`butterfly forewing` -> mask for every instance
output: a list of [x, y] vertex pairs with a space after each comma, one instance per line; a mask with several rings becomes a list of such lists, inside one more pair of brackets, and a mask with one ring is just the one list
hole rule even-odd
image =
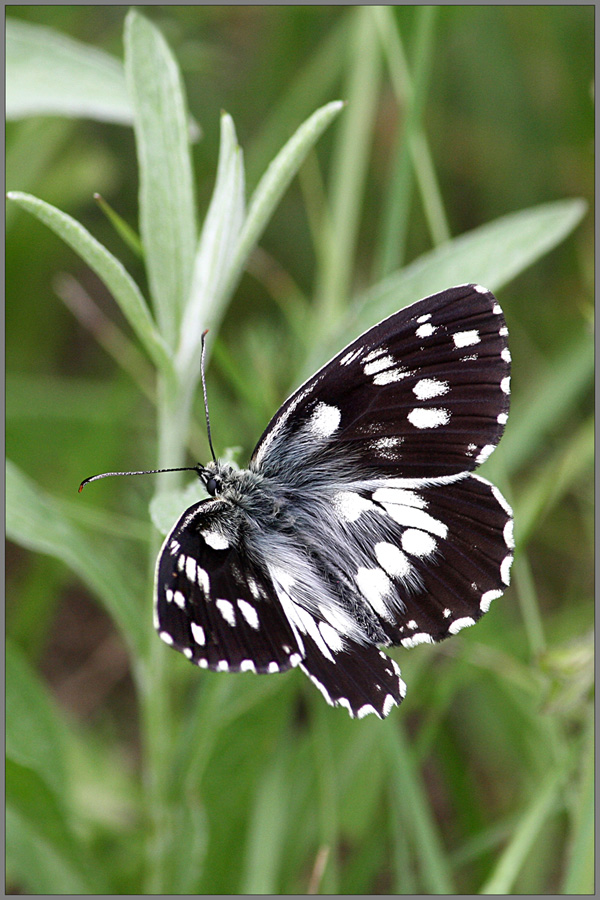
[[253, 453], [253, 461], [266, 471], [281, 467], [283, 459], [295, 453], [295, 437], [305, 442], [312, 438], [313, 451], [333, 455], [362, 476], [385, 474], [416, 478], [438, 477], [472, 470], [489, 455], [500, 439], [507, 417], [509, 401], [510, 356], [507, 345], [507, 331], [502, 312], [493, 295], [479, 286], [464, 285], [415, 303], [379, 323], [343, 350], [292, 395], [269, 424]]
[[462, 285], [417, 302], [384, 320], [356, 339], [295, 392], [272, 419], [255, 448], [248, 470], [239, 472], [215, 462], [216, 497], [189, 508], [164, 541], [156, 571], [156, 625], [162, 638], [198, 665], [220, 671], [276, 672], [299, 665], [332, 704], [344, 706], [352, 716], [385, 715], [404, 698], [405, 689], [396, 663], [378, 648], [442, 640], [476, 622], [508, 585], [513, 546], [511, 510], [497, 488], [470, 472], [488, 458], [500, 438], [508, 416], [510, 369], [506, 324], [493, 294], [476, 285]]

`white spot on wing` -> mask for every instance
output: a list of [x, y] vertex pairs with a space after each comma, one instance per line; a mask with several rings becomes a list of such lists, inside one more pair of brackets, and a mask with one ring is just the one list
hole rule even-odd
[[425, 400], [444, 395], [449, 391], [450, 387], [449, 383], [435, 378], [424, 378], [416, 382], [412, 389], [416, 397], [421, 400]]
[[422, 643], [434, 643], [433, 639], [430, 634], [422, 633], [417, 633], [410, 637], [406, 638], [401, 641], [402, 646], [406, 648], [411, 648], [418, 645]]
[[397, 702], [392, 694], [388, 694], [385, 699], [383, 704], [382, 711], [383, 716], [386, 717], [394, 706], [398, 703]]
[[371, 501], [352, 491], [341, 491], [333, 496], [333, 503], [337, 513], [346, 521], [353, 522], [357, 520], [364, 512], [377, 510]]
[[509, 416], [505, 413], [499, 413], [497, 417], [497, 420], [498, 424], [505, 425]]
[[188, 556], [185, 563], [185, 569], [186, 575], [189, 581], [192, 582], [196, 581], [196, 570], [197, 568], [195, 558]]
[[392, 356], [379, 356], [379, 358], [374, 358], [372, 353], [365, 357], [363, 371], [365, 376], [369, 376], [374, 375], [393, 366], [395, 362]]
[[500, 575], [503, 583], [508, 586], [510, 583], [510, 570], [513, 560], [513, 556], [509, 553], [504, 559], [501, 564], [500, 569]]
[[318, 436], [323, 438], [328, 437], [334, 433], [340, 425], [341, 413], [337, 407], [321, 402], [315, 407], [309, 421], [309, 426], [312, 432]]
[[254, 662], [248, 659], [240, 661], [239, 668], [240, 672], [247, 671], [251, 671], [256, 673], [256, 668]]
[[510, 363], [511, 361], [511, 356], [510, 352], [508, 348], [504, 348], [501, 352], [501, 357], [506, 363]]
[[206, 543], [215, 550], [223, 550], [229, 548], [229, 543], [226, 537], [220, 533], [215, 531], [203, 531], [202, 535]]
[[408, 413], [407, 417], [409, 421], [415, 428], [422, 429], [427, 429], [436, 428], [442, 425], [446, 425], [450, 419], [450, 411], [442, 408], [415, 408]]
[[413, 528], [409, 528], [402, 534], [402, 546], [404, 551], [411, 555], [419, 557], [426, 557], [431, 555], [437, 550], [437, 543], [433, 537], [427, 532]]
[[351, 363], [360, 353], [360, 348], [352, 350], [345, 354], [339, 361], [340, 365], [347, 365]]
[[256, 630], [259, 628], [259, 617], [254, 607], [248, 602], [240, 598], [237, 601], [238, 607], [249, 626]]
[[228, 624], [232, 627], [236, 625], [236, 619], [235, 610], [231, 602], [225, 599], [217, 599], [215, 602], [217, 607]]
[[210, 595], [209, 594], [210, 588], [210, 582], [208, 573], [204, 569], [197, 565], [197, 577], [198, 583], [201, 588], [206, 596]]
[[325, 642], [334, 653], [339, 652], [343, 650], [344, 644], [340, 634], [332, 626], [325, 622], [321, 622], [318, 626], [322, 636]]
[[171, 647], [174, 643], [173, 637], [167, 632], [165, 631], [161, 631], [160, 633], [159, 631], [159, 636], [163, 642], [164, 642]]
[[513, 530], [514, 523], [512, 519], [505, 524], [503, 532], [504, 538], [506, 545], [510, 550], [514, 549], [515, 545]]
[[456, 348], [460, 348], [474, 345], [480, 342], [479, 330], [474, 329], [455, 333], [453, 336], [453, 340]]
[[392, 584], [389, 578], [381, 568], [369, 568], [360, 566], [355, 577], [359, 589], [372, 608], [380, 615], [387, 618], [389, 615], [389, 610], [383, 599], [387, 595], [392, 591]]
[[417, 338], [422, 339], [430, 336], [437, 330], [437, 326], [427, 323], [419, 326], [416, 330], [415, 334]]
[[374, 549], [377, 560], [381, 567], [392, 577], [403, 578], [407, 576], [411, 569], [409, 561], [404, 553], [396, 546], [388, 542], [383, 541], [376, 543]]
[[475, 624], [475, 620], [471, 617], [465, 617], [454, 620], [449, 626], [448, 630], [450, 634], [456, 634], [465, 627], [469, 627]]
[[356, 711], [356, 716], [359, 719], [365, 718], [364, 717], [369, 714], [373, 714], [378, 715], [377, 710], [370, 704], [365, 704]]
[[390, 369], [380, 372], [373, 377], [373, 385], [382, 386], [399, 381], [413, 374], [414, 373], [402, 367], [399, 367], [395, 369]]
[[510, 394], [510, 376], [506, 376], [501, 380], [500, 385], [502, 391], [506, 394]]
[[390, 517], [400, 524], [409, 528], [414, 528], [429, 532], [443, 539], [447, 537], [448, 530], [446, 525], [426, 512], [416, 508], [393, 503], [383, 503], [384, 508]]
[[499, 590], [491, 590], [484, 593], [481, 598], [480, 605], [480, 609], [484, 612], [488, 611], [493, 600], [497, 599], [501, 597], [503, 592]]
[[173, 600], [181, 609], [185, 609], [185, 599], [184, 594], [180, 591], [175, 591], [173, 594]]
[[481, 464], [486, 461], [494, 450], [496, 446], [489, 444], [482, 447], [476, 459], [477, 464]]
[[204, 630], [201, 626], [194, 622], [192, 622], [190, 626], [193, 638], [198, 645], [204, 646], [206, 642], [206, 638]]

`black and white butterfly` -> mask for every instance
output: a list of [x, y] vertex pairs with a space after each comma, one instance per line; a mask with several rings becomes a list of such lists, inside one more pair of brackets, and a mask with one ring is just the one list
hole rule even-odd
[[511, 508], [495, 486], [470, 472], [489, 457], [501, 437], [509, 411], [510, 363], [505, 320], [494, 295], [478, 285], [462, 285], [423, 299], [387, 318], [357, 338], [288, 398], [267, 426], [244, 471], [218, 461], [194, 468], [211, 496], [187, 509], [166, 538], [158, 558], [156, 573], [155, 624], [161, 638], [200, 667], [218, 671], [280, 672], [299, 665], [331, 704], [345, 706], [352, 716], [387, 715], [406, 693], [397, 663], [379, 648], [439, 641], [476, 622], [508, 585], [514, 545]]

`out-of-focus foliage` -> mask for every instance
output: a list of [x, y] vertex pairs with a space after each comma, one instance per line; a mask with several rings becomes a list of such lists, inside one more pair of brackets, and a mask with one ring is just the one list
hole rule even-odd
[[[30, 893], [590, 893], [593, 889], [593, 350], [593, 6], [535, 7], [146, 7], [147, 20], [112, 6], [13, 6], [7, 36], [7, 189], [42, 222], [7, 203], [7, 529], [7, 889]], [[208, 459], [201, 401], [188, 402], [199, 375], [193, 347], [175, 354], [174, 336], [190, 282], [198, 304], [190, 322], [207, 318], [213, 343], [208, 378], [214, 443], [242, 463], [280, 402], [328, 353], [391, 310], [448, 282], [483, 281], [501, 300], [511, 334], [513, 406], [504, 439], [485, 468], [515, 506], [517, 550], [512, 586], [477, 627], [440, 646], [393, 651], [408, 685], [407, 700], [385, 721], [351, 721], [344, 710], [332, 710], [299, 672], [263, 678], [199, 672], [162, 645], [152, 631], [152, 564], [159, 540], [149, 521], [150, 480], [108, 480], [75, 495], [80, 479], [97, 471], [179, 464], [189, 417], [191, 459]], [[163, 521], [173, 493], [154, 500], [153, 519]], [[115, 210], [111, 221], [92, 198], [95, 191]], [[151, 302], [157, 328], [139, 304]], [[159, 71], [164, 93], [150, 91]]]

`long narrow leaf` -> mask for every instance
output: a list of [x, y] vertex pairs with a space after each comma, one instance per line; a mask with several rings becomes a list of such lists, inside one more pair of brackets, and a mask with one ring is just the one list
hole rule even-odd
[[47, 203], [29, 194], [14, 191], [9, 193], [8, 197], [39, 219], [67, 243], [96, 273], [110, 291], [151, 358], [167, 377], [172, 377], [172, 366], [169, 352], [151, 317], [147, 304], [137, 285], [120, 262], [79, 223], [70, 216]]
[[358, 334], [409, 303], [452, 285], [470, 282], [480, 283], [492, 291], [497, 291], [567, 237], [580, 221], [586, 210], [586, 203], [578, 198], [547, 204], [507, 215], [465, 234], [423, 255], [406, 267], [359, 296], [353, 310], [344, 320], [337, 335], [316, 348], [301, 374], [308, 375]]
[[198, 359], [202, 332], [204, 328], [216, 326], [223, 303], [222, 286], [226, 281], [245, 213], [245, 186], [243, 156], [236, 137], [233, 121], [229, 115], [223, 114], [221, 120], [221, 141], [216, 183], [205, 220], [195, 261], [191, 292], [184, 312], [178, 356], [178, 370], [183, 376], [192, 369], [192, 361]]
[[269, 219], [286, 189], [308, 153], [331, 122], [339, 113], [344, 105], [342, 101], [333, 101], [318, 110], [305, 122], [298, 129], [271, 163], [254, 192], [250, 202], [244, 226], [241, 232], [226, 283], [223, 288], [223, 296], [229, 296], [237, 283], [251, 251], [260, 238]]
[[134, 568], [124, 566], [106, 544], [97, 540], [91, 541], [65, 516], [62, 510], [13, 464], [9, 460], [6, 470], [6, 528], [8, 537], [20, 545], [61, 560], [72, 569], [101, 601], [119, 628], [125, 640], [137, 656], [144, 655], [148, 637], [145, 626], [145, 620], [140, 617], [141, 608], [140, 599], [144, 596], [143, 585]]
[[144, 247], [149, 284], [161, 332], [169, 346], [174, 346], [182, 309], [190, 288], [196, 243], [195, 196], [189, 144], [188, 118], [185, 94], [179, 69], [161, 33], [135, 9], [127, 14], [125, 26], [125, 67], [127, 83], [134, 109], [134, 123], [140, 174], [140, 231]]

